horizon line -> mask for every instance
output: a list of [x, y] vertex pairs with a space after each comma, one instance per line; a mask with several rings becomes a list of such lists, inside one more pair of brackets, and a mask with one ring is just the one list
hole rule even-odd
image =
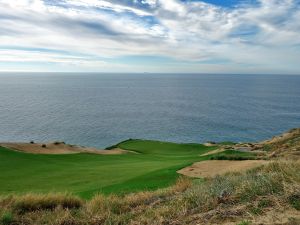
[[200, 72], [199, 73], [193, 72], [147, 72], [103, 72], [93, 71], [83, 72], [78, 71], [74, 72], [70, 71], [0, 71], [0, 74], [4, 74], [7, 73], [11, 74], [15, 73], [24, 74], [30, 74], [28, 73], [35, 74], [42, 74], [40, 73], [47, 74], [83, 74], [81, 73], [90, 74], [164, 74], [169, 75], [167, 74], [182, 75], [231, 75], [292, 75], [299, 76], [300, 74], [300, 73], [241, 73], [243, 72], [239, 73], [236, 72], [232, 73], [227, 73], [229, 72], [224, 73]]

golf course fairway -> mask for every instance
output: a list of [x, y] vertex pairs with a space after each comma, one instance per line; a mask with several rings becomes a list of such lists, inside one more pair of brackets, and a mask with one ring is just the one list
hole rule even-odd
[[159, 188], [166, 187], [174, 183], [179, 176], [176, 171], [197, 161], [203, 160], [206, 158], [199, 155], [215, 149], [215, 147], [209, 147], [199, 144], [180, 144], [165, 142], [141, 140], [127, 140], [114, 146], [126, 150], [131, 150], [131, 153], [119, 155], [101, 155], [84, 153], [52, 155], [44, 154], [32, 154], [14, 151], [6, 148], [0, 147], [0, 195], [30, 193], [69, 192], [84, 198], [89, 198], [98, 193], [115, 193], [119, 194], [144, 190], [154, 190]]

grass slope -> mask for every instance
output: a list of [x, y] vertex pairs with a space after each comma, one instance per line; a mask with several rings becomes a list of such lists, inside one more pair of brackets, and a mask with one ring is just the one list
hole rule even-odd
[[138, 152], [140, 154], [112, 155], [79, 154], [67, 155], [43, 155], [22, 153], [13, 151], [0, 147], [0, 195], [31, 192], [38, 193], [61, 192], [70, 192], [85, 198], [90, 198], [96, 193], [100, 192], [105, 193], [125, 193], [142, 190], [152, 190], [168, 186], [174, 183], [178, 176], [175, 172], [179, 169], [201, 159], [199, 155], [214, 149], [214, 147], [207, 147], [200, 144], [179, 144], [164, 142], [140, 140], [130, 140], [119, 143], [117, 147]]
[[15, 224], [26, 224], [30, 225], [43, 224], [64, 225], [68, 224], [77, 225], [101, 224], [108, 225], [114, 224], [125, 225], [151, 225], [155, 224], [192, 225], [196, 224], [203, 225], [217, 224], [221, 225], [230, 224], [278, 224], [293, 225], [300, 224], [300, 161], [279, 160], [243, 173], [228, 173], [223, 176], [218, 176], [204, 181], [185, 179], [179, 179], [175, 185], [165, 189], [160, 189], [153, 192], [140, 192], [123, 196], [109, 195], [98, 195], [87, 201], [71, 195], [53, 194], [40, 195], [32, 194], [17, 196], [0, 197], [0, 224], [10, 225]]

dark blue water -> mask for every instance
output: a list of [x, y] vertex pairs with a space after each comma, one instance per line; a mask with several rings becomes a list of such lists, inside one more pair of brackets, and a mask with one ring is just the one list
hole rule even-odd
[[91, 146], [104, 147], [118, 142], [128, 138], [154, 139], [181, 142], [202, 142], [210, 140], [219, 141], [255, 141], [265, 139], [294, 127], [300, 127], [300, 76], [276, 75], [201, 75], [183, 74], [179, 75], [163, 74], [0, 74], [0, 141], [42, 141], [63, 140], [69, 143]]

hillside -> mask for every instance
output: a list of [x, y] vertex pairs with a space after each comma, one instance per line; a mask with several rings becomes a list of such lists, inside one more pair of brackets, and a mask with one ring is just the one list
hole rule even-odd
[[[69, 192], [84, 198], [89, 198], [98, 193], [125, 193], [146, 190], [153, 190], [174, 184], [179, 176], [175, 171], [202, 159], [199, 155], [208, 152], [216, 147], [207, 147], [200, 144], [179, 144], [164, 142], [141, 140], [128, 140], [118, 144], [113, 150], [99, 150], [79, 152], [77, 147], [70, 148], [65, 144], [57, 145], [54, 150], [48, 143], [46, 148], [41, 148], [41, 144], [26, 144], [29, 145], [38, 145], [34, 150], [38, 149], [45, 152], [39, 154], [32, 154], [32, 149], [29, 151], [11, 149], [0, 147], [0, 194], [5, 195], [9, 194], [28, 193]], [[128, 154], [108, 154], [116, 148], [120, 148]], [[98, 151], [101, 152], [108, 152], [105, 154], [93, 154]], [[44, 154], [51, 152], [57, 154]], [[59, 146], [64, 146], [60, 151]], [[14, 148], [19, 144], [13, 144]], [[5, 146], [11, 146], [7, 144]]]
[[[154, 141], [130, 140], [121, 143], [115, 146], [126, 150], [135, 151], [140, 154], [110, 155], [99, 155], [82, 153], [69, 155], [41, 155], [16, 152], [1, 148], [0, 155], [1, 163], [11, 161], [5, 165], [11, 172], [5, 172], [6, 181], [1, 173], [1, 179], [0, 218], [2, 224], [69, 224], [79, 225], [98, 224], [192, 224], [220, 224], [224, 225], [273, 224], [295, 225], [300, 223], [300, 162], [299, 158], [300, 134], [299, 129], [293, 129], [285, 134], [260, 143], [221, 143], [208, 147], [198, 144], [178, 144]], [[11, 191], [4, 192], [2, 186], [6, 187], [15, 188], [15, 186], [4, 186], [14, 180], [19, 194], [25, 188], [35, 190], [36, 186], [45, 188], [43, 192], [49, 192], [49, 188], [32, 180], [28, 181], [15, 171], [23, 167], [13, 163], [12, 159], [21, 161], [26, 173], [25, 165], [36, 164], [40, 166], [32, 167], [31, 179], [39, 177], [34, 173], [45, 171], [53, 173], [58, 169], [66, 176], [61, 177], [68, 184], [68, 178], [73, 170], [85, 172], [80, 174], [83, 183], [90, 180], [90, 184], [102, 184], [95, 178], [106, 166], [110, 168], [105, 171], [106, 177], [112, 183], [118, 173], [122, 174], [127, 173], [134, 177], [129, 179], [119, 177], [119, 183], [103, 192], [92, 196], [96, 192], [91, 192], [87, 195], [82, 195], [79, 190], [76, 195], [75, 187], [88, 188], [93, 186], [74, 183], [64, 186], [74, 190], [69, 194], [50, 193], [46, 194], [34, 194], [8, 195]], [[211, 161], [215, 163], [220, 160], [230, 162], [239, 162], [251, 159], [269, 161], [263, 165], [246, 171], [242, 170], [200, 179], [193, 179], [176, 174], [176, 170], [200, 161], [207, 163]], [[59, 179], [58, 175], [46, 177], [49, 187], [54, 178]], [[90, 196], [89, 201], [79, 197], [77, 195]], [[127, 193], [119, 194], [127, 188], [127, 192], [139, 191], [133, 194]], [[48, 171], [48, 165], [54, 166]], [[40, 173], [41, 178], [47, 173]], [[119, 170], [115, 169], [117, 161]], [[16, 178], [10, 180], [14, 173]], [[96, 172], [91, 177], [91, 171]], [[91, 165], [95, 166], [89, 171]], [[0, 171], [5, 171], [3, 166]], [[41, 161], [42, 165], [37, 164]]]

